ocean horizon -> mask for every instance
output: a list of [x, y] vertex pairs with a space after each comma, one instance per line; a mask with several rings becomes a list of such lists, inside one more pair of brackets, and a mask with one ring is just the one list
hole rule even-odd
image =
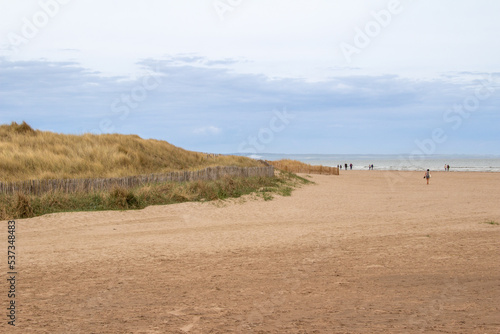
[[370, 165], [374, 164], [374, 170], [392, 170], [415, 171], [422, 171], [428, 169], [432, 171], [444, 171], [444, 165], [450, 165], [450, 172], [466, 171], [471, 172], [500, 172], [500, 155], [441, 154], [431, 155], [388, 154], [296, 154], [266, 153], [244, 154], [239, 153], [238, 155], [260, 160], [272, 160], [289, 159], [296, 160], [313, 165], [320, 165], [334, 167], [341, 164], [344, 170], [346, 164], [353, 164], [352, 170], [368, 170]]

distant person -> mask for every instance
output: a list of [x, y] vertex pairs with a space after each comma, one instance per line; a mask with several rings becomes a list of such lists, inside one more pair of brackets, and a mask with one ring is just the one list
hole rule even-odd
[[353, 164], [351, 162], [350, 166], [350, 170], [352, 170]]
[[427, 185], [429, 184], [429, 180], [431, 176], [430, 171], [428, 168], [426, 172], [424, 175], [424, 177], [427, 181]]
[[348, 164], [346, 162], [345, 164], [345, 170], [349, 169], [348, 168]]
[[444, 170], [447, 171], [447, 164], [444, 165]]
[[447, 165], [447, 171], [451, 170], [450, 169], [450, 165]]
[[342, 165], [338, 165], [340, 166], [340, 170], [342, 170]]

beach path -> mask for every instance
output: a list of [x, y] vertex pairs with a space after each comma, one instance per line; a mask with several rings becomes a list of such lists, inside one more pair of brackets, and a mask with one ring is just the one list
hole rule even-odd
[[[296, 189], [290, 197], [276, 197], [270, 201], [246, 198], [214, 203], [189, 203], [150, 207], [143, 210], [53, 214], [16, 222], [18, 271], [17, 292], [17, 326], [11, 329], [4, 315], [0, 325], [0, 332], [27, 333], [380, 333], [396, 332], [499, 333], [500, 326], [500, 173], [457, 173], [433, 172], [430, 185], [426, 185], [422, 172], [344, 171], [338, 176], [310, 175], [315, 184]], [[3, 307], [9, 302], [5, 290], [0, 297]], [[7, 229], [3, 228], [0, 234], [6, 249]], [[2, 261], [2, 271], [7, 273], [6, 261]]]

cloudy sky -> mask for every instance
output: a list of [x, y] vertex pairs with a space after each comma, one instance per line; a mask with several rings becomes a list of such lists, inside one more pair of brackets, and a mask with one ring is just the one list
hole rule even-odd
[[76, 134], [87, 132], [137, 134], [144, 138], [161, 139], [191, 150], [226, 153], [348, 153], [500, 154], [500, 45], [498, 41], [500, 2], [496, 0], [384, 0], [154, 0], [134, 1], [58, 0], [20, 1], [0, 0], [0, 123], [25, 121], [39, 129]]

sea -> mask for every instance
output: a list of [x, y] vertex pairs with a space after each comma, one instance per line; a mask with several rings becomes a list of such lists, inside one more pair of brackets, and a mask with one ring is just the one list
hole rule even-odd
[[254, 159], [271, 160], [289, 159], [296, 160], [313, 165], [331, 166], [335, 167], [338, 165], [353, 164], [353, 170], [369, 170], [369, 165], [373, 165], [375, 170], [392, 170], [415, 171], [421, 171], [429, 169], [432, 171], [444, 171], [444, 165], [450, 165], [450, 171], [455, 172], [467, 171], [470, 172], [500, 172], [500, 155], [407, 155], [403, 154], [387, 155], [357, 154], [287, 154], [265, 153], [258, 153], [256, 154], [240, 154]]

